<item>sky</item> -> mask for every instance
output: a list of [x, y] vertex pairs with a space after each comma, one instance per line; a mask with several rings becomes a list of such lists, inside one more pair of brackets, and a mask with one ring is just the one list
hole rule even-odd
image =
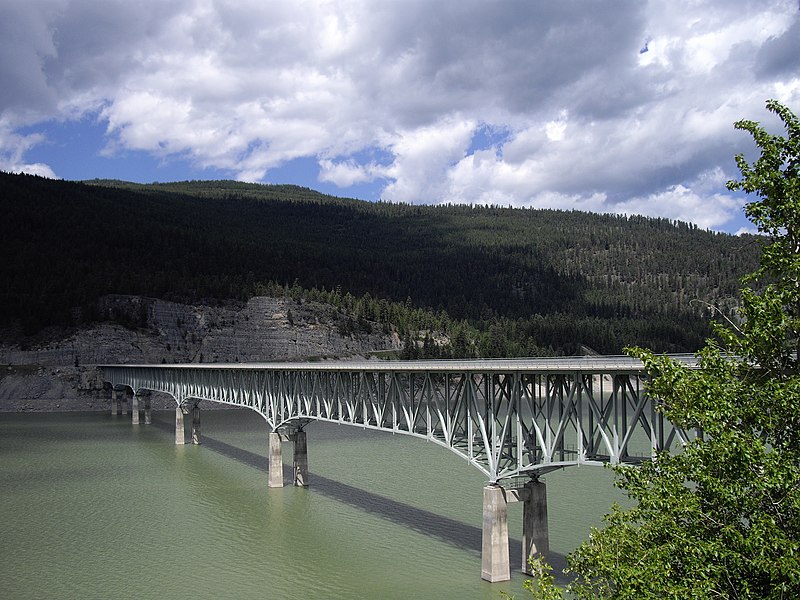
[[746, 197], [726, 191], [725, 182], [738, 176], [734, 155], [758, 156], [750, 135], [732, 127], [741, 118], [756, 120], [775, 133], [783, 133], [779, 120], [765, 110], [766, 99], [777, 99], [800, 116], [800, 5], [797, 0], [353, 0], [0, 0], [0, 170], [74, 180], [109, 178], [140, 182], [218, 179], [297, 184], [339, 196], [409, 203], [479, 203], [655, 216], [692, 222], [703, 228], [736, 233], [749, 225], [741, 213]]

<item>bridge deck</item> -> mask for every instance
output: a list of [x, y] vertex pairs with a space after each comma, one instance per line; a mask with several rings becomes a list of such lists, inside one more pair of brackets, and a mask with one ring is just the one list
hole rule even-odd
[[[519, 372], [542, 373], [613, 373], [643, 373], [644, 369], [643, 363], [638, 359], [623, 355], [617, 356], [598, 356], [524, 358], [504, 359], [434, 360], [398, 361], [376, 360], [349, 361], [345, 360], [290, 362], [236, 363], [198, 363], [153, 365], [137, 364], [115, 365], [100, 365], [101, 368], [116, 367], [156, 367], [165, 369], [234, 370], [346, 371], [353, 372], [370, 371], [393, 372], [428, 372], [447, 373], [482, 372], [505, 373]], [[691, 367], [695, 367], [697, 363], [696, 356], [689, 354], [674, 354], [669, 357]]]

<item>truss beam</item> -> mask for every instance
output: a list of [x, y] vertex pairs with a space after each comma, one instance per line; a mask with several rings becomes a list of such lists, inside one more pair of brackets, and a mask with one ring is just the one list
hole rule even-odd
[[[449, 361], [368, 361], [357, 363], [282, 363], [221, 365], [102, 365], [104, 379], [117, 389], [130, 388], [134, 394], [147, 390], [171, 394], [179, 407], [205, 400], [250, 408], [261, 415], [274, 431], [302, 427], [311, 420], [328, 421], [424, 438], [456, 452], [486, 475], [490, 484], [519, 476], [533, 477], [568, 465], [612, 463], [637, 463], [651, 458], [654, 452], [684, 443], [692, 436], [665, 420], [645, 391], [643, 364], [628, 357], [594, 357], [590, 358]], [[676, 357], [691, 366], [696, 366], [692, 357]]]

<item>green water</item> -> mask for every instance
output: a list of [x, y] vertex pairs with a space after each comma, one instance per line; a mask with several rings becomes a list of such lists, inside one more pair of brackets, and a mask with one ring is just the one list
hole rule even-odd
[[[8, 600], [28, 598], [243, 599], [283, 598], [287, 599], [419, 598], [498, 599], [501, 589], [522, 598], [523, 575], [514, 573], [510, 582], [492, 585], [480, 580], [480, 535], [483, 476], [459, 457], [436, 445], [408, 437], [316, 422], [308, 427], [310, 488], [267, 488], [267, 426], [261, 417], [249, 410], [203, 411], [203, 445], [174, 446], [173, 413], [154, 413], [154, 425], [131, 426], [129, 418], [96, 413], [0, 414], [0, 597]], [[547, 476], [551, 549], [556, 559], [576, 546], [618, 496], [605, 469], [592, 467], [571, 468]], [[513, 569], [520, 559], [521, 506], [509, 505], [509, 523]], [[291, 456], [291, 445], [286, 444], [283, 457]]]

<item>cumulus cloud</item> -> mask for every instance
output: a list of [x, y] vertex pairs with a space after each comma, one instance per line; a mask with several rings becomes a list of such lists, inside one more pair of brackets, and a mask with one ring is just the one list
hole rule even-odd
[[740, 205], [737, 199], [726, 195], [717, 193], [706, 195], [702, 195], [695, 192], [689, 187], [680, 184], [652, 193], [645, 197], [633, 199], [616, 205], [616, 212], [624, 214], [642, 214], [652, 216], [658, 216], [688, 222], [693, 222], [703, 228], [716, 228], [729, 220]]
[[476, 124], [461, 118], [448, 118], [441, 122], [407, 131], [399, 131], [389, 145], [389, 150], [394, 156], [394, 163], [385, 170], [386, 176], [394, 180], [384, 188], [384, 199], [400, 202], [437, 202], [445, 198], [446, 175], [449, 168], [464, 156], [473, 136]]
[[[718, 185], [708, 187], [708, 172], [732, 176], [733, 156], [750, 142], [730, 125], [739, 118], [761, 118], [765, 99], [775, 96], [795, 109], [800, 105], [800, 14], [795, 0], [714, 2], [710, 0], [643, 3], [638, 0], [542, 3], [525, 0], [444, 2], [430, 1], [299, 0], [295, 2], [197, 0], [157, 1], [29, 0], [0, 5], [0, 151], [2, 165], [24, 165], [26, 152], [44, 139], [22, 131], [93, 114], [106, 126], [106, 157], [134, 150], [222, 170], [241, 180], [260, 181], [293, 159], [313, 157], [319, 162], [318, 179], [346, 188], [366, 182], [383, 182], [382, 197], [403, 202], [487, 202], [661, 215], [719, 228], [740, 206]], [[503, 131], [504, 136], [479, 143], [484, 130]]]
[[8, 122], [0, 117], [0, 171], [11, 173], [24, 173], [52, 178], [56, 178], [56, 174], [48, 165], [41, 163], [30, 163], [24, 161], [24, 155], [31, 148], [43, 142], [43, 136], [39, 134], [20, 135], [13, 132]]
[[360, 164], [351, 159], [337, 162], [329, 159], [323, 159], [319, 161], [320, 167], [319, 180], [326, 182], [331, 182], [342, 188], [350, 187], [356, 184], [367, 182], [371, 182], [379, 178], [385, 178], [388, 174], [388, 170], [385, 166], [372, 162], [365, 164]]

